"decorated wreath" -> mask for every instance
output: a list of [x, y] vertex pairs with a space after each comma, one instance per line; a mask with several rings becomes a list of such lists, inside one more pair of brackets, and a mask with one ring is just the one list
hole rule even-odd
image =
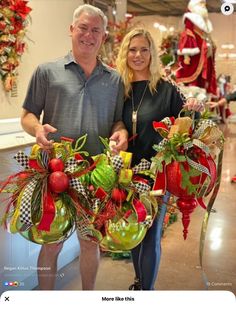
[[148, 180], [148, 171], [151, 163], [143, 159], [140, 164], [131, 169], [130, 166], [132, 157], [131, 153], [122, 152], [118, 155], [112, 156], [109, 151], [107, 141], [103, 140], [107, 148], [106, 153], [91, 157], [85, 152], [81, 151], [86, 139], [86, 135], [77, 140], [74, 148], [70, 139], [62, 138], [60, 143], [54, 143], [51, 151], [45, 151], [36, 144], [32, 147], [30, 156], [27, 156], [21, 151], [16, 154], [15, 158], [24, 170], [10, 176], [6, 181], [1, 184], [0, 192], [11, 193], [2, 222], [11, 233], [18, 233], [30, 241], [40, 244], [60, 242], [69, 237], [76, 228], [80, 236], [92, 241], [98, 242], [104, 250], [117, 251], [129, 250], [139, 244], [145, 236], [147, 230], [151, 225], [157, 210], [157, 204], [155, 198], [150, 195], [150, 187]]

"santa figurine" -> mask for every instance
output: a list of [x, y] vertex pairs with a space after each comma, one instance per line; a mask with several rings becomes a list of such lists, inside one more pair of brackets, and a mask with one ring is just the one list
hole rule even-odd
[[185, 25], [185, 29], [181, 34], [178, 49], [178, 58], [179, 68], [176, 73], [176, 77], [177, 83], [184, 83], [184, 85], [201, 87], [205, 89], [207, 93], [216, 94], [217, 87], [215, 69], [215, 52], [216, 48], [212, 40], [210, 35], [213, 29], [212, 24], [208, 17], [208, 11], [206, 7], [206, 1], [200, 0], [190, 0], [188, 6], [188, 12], [185, 13], [183, 17], [183, 21]]

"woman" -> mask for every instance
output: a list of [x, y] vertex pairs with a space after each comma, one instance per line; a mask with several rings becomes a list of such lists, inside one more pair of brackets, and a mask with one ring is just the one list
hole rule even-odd
[[[123, 79], [125, 87], [125, 102], [123, 112], [123, 120], [132, 140], [130, 141], [128, 151], [133, 152], [133, 164], [139, 163], [142, 158], [149, 160], [156, 154], [152, 146], [159, 143], [162, 139], [154, 130], [152, 126], [153, 121], [159, 121], [166, 117], [175, 116], [176, 118], [183, 107], [184, 98], [178, 91], [176, 86], [162, 79], [160, 74], [158, 57], [154, 42], [149, 32], [142, 29], [134, 29], [124, 37], [117, 59], [117, 69]], [[161, 205], [157, 216], [143, 241], [137, 247], [132, 250], [132, 257], [135, 273], [135, 282], [130, 286], [129, 290], [153, 290], [157, 275], [160, 261], [161, 251], [161, 244], [160, 246], [163, 222], [166, 210], [166, 205]], [[203, 104], [198, 104], [195, 99], [191, 98], [184, 107], [198, 111], [202, 110]], [[164, 196], [164, 204], [168, 198], [168, 196]]]

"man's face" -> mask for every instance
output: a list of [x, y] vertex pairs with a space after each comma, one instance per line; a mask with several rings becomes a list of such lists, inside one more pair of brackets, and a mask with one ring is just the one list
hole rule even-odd
[[105, 39], [105, 34], [103, 25], [102, 20], [99, 16], [92, 16], [85, 12], [83, 12], [79, 17], [79, 18], [74, 25], [71, 25], [70, 30], [72, 38], [72, 42], [73, 52], [78, 55], [89, 57], [96, 57], [101, 45]]

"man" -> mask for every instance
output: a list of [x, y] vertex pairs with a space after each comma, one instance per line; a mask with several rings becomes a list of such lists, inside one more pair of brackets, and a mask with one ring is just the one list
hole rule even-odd
[[[106, 37], [107, 18], [100, 9], [90, 5], [81, 5], [74, 11], [73, 22], [69, 29], [72, 40], [72, 51], [63, 58], [39, 66], [32, 77], [24, 103], [21, 122], [25, 131], [36, 137], [36, 142], [44, 149], [51, 149], [53, 140], [58, 142], [61, 136], [69, 137], [75, 139], [84, 134], [88, 133], [88, 139], [85, 148], [90, 154], [98, 154], [102, 152], [103, 148], [97, 136], [108, 137], [115, 142], [114, 151], [125, 150], [127, 147], [127, 133], [121, 120], [123, 103], [123, 88], [120, 76], [112, 69], [101, 63], [97, 57], [100, 48]], [[82, 287], [85, 291], [94, 289], [99, 260], [99, 249], [97, 244], [80, 238], [80, 268], [82, 280]], [[40, 288], [47, 290], [54, 288], [57, 268], [57, 258], [62, 248], [63, 243], [43, 245], [39, 254], [38, 267], [48, 266], [49, 270], [38, 272], [39, 284]], [[42, 111], [44, 115], [42, 125], [39, 120]]]
[[216, 90], [217, 86], [216, 82], [215, 65], [215, 52], [216, 48], [212, 40], [210, 35], [213, 29], [210, 21], [208, 18], [208, 13], [205, 0], [190, 0], [188, 7], [188, 12], [184, 14], [183, 19], [185, 25], [185, 29], [181, 34], [179, 44], [178, 55], [179, 69], [176, 73], [176, 79], [178, 83], [184, 83], [185, 85], [196, 86], [203, 88], [209, 93], [216, 94]]

